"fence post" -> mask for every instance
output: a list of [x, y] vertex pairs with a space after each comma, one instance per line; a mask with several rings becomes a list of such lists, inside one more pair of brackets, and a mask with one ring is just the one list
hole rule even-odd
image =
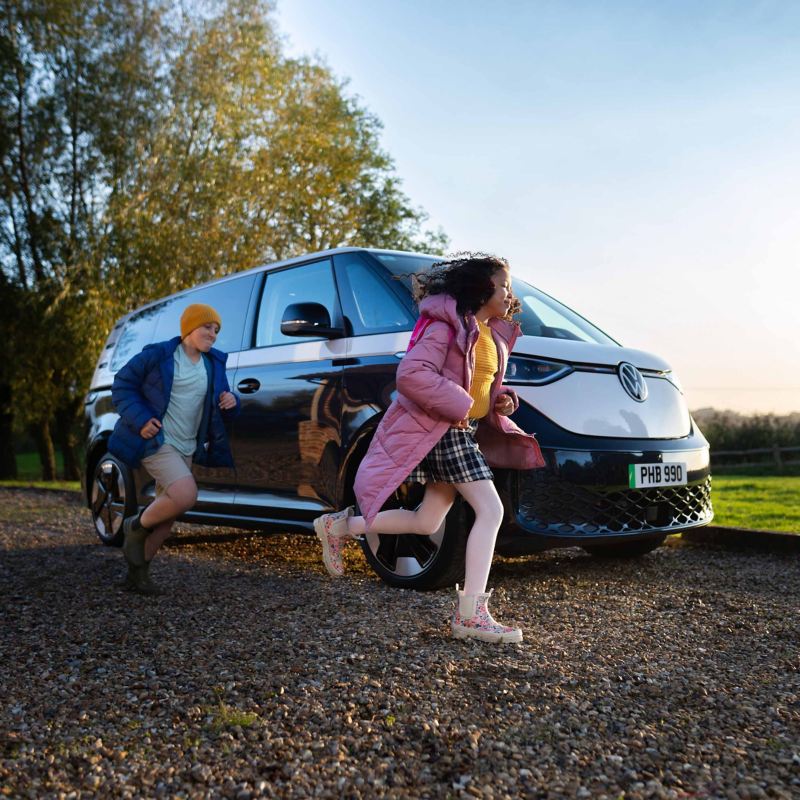
[[775, 465], [779, 470], [782, 466], [782, 462], [781, 449], [776, 443], [773, 447], [773, 454]]

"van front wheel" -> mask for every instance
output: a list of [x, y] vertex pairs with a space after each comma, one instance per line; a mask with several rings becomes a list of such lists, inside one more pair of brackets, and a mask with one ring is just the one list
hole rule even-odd
[[[425, 536], [414, 534], [382, 534], [368, 533], [363, 537], [362, 545], [367, 561], [381, 579], [391, 586], [421, 590], [432, 590], [453, 585], [464, 580], [465, 552], [468, 532], [472, 524], [470, 507], [459, 498], [455, 502], [442, 525], [433, 535]], [[393, 508], [416, 509], [421, 502], [424, 487], [420, 485], [401, 485], [381, 510]]]

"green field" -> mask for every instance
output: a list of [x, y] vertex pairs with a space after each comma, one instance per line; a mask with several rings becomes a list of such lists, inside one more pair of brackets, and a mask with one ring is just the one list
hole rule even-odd
[[46, 489], [64, 491], [73, 491], [78, 492], [81, 488], [80, 482], [76, 481], [66, 481], [60, 480], [47, 482], [39, 480], [20, 479], [14, 480], [0, 480], [0, 488], [29, 488]]
[[714, 525], [800, 533], [800, 476], [762, 476], [718, 475], [713, 476], [712, 500], [715, 512]]
[[[38, 454], [34, 453], [25, 453], [16, 455], [18, 479], [14, 480], [6, 480], [0, 481], [0, 486], [9, 487], [30, 487], [80, 491], [80, 483], [76, 481], [66, 481], [60, 480], [52, 482], [42, 482], [41, 477], [41, 467]], [[60, 451], [56, 451], [56, 461], [57, 473], [61, 473], [63, 466], [63, 459]]]
[[[800, 533], [800, 476], [749, 475], [733, 474], [715, 474], [713, 478], [713, 491], [712, 496], [715, 512], [714, 524], [722, 526]], [[41, 483], [38, 457], [34, 452], [17, 456], [19, 479], [15, 481], [0, 481], [0, 486], [31, 486], [75, 490], [79, 489], [78, 482], [67, 482]], [[61, 455], [57, 453], [58, 468], [61, 469]]]
[[[19, 480], [38, 481], [41, 479], [41, 466], [38, 454], [34, 452], [16, 454], [17, 471]], [[56, 462], [56, 471], [60, 474], [63, 468], [63, 460], [61, 452], [56, 450], [55, 454]]]

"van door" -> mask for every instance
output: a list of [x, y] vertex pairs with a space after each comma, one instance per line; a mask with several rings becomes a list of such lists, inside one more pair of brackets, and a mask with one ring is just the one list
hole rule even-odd
[[332, 326], [342, 328], [344, 324], [330, 259], [324, 258], [300, 265], [268, 272], [256, 314], [253, 348], [240, 353], [234, 386], [241, 399], [241, 411], [233, 430], [233, 446], [238, 482], [235, 504], [237, 515], [267, 520], [271, 518], [307, 521], [335, 504], [336, 478], [340, 456], [341, 384], [342, 363], [346, 355], [346, 339], [289, 336], [281, 333], [281, 321], [288, 306], [298, 303], [319, 303], [327, 310]]
[[[404, 352], [417, 317], [407, 285], [393, 278], [393, 273], [369, 253], [354, 251], [334, 255], [334, 264], [337, 283], [344, 314], [352, 333], [343, 380], [342, 442], [344, 451], [349, 452], [353, 440], [376, 415], [385, 411], [393, 399], [396, 389], [396, 372], [399, 360], [396, 354]], [[400, 274], [406, 276], [417, 266], [417, 260], [406, 256], [397, 256], [401, 261]]]

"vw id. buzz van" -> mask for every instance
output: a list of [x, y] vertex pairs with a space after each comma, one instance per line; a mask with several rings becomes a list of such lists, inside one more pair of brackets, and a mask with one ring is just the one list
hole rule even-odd
[[[197, 302], [212, 304], [225, 321], [216, 346], [229, 353], [228, 380], [243, 402], [241, 413], [228, 428], [236, 469], [193, 468], [200, 492], [197, 504], [184, 521], [264, 530], [310, 532], [316, 515], [354, 503], [353, 479], [380, 420], [396, 393], [395, 374], [417, 316], [410, 292], [410, 275], [435, 263], [436, 256], [370, 249], [339, 248], [255, 268], [155, 301], [124, 316], [113, 328], [99, 358], [86, 400], [86, 450], [85, 495], [99, 539], [112, 546], [121, 544], [123, 518], [154, 497], [153, 479], [142, 469], [132, 470], [107, 452], [107, 440], [117, 418], [110, 398], [114, 373], [146, 344], [175, 336], [184, 307]], [[547, 467], [531, 471], [495, 470], [495, 480], [506, 511], [496, 550], [502, 554], [524, 554], [550, 548], [579, 546], [595, 556], [635, 557], [658, 547], [668, 536], [712, 521], [709, 445], [689, 414], [679, 382], [666, 361], [651, 353], [624, 347], [575, 312], [526, 282], [514, 277], [513, 290], [522, 302], [521, 333], [509, 361], [505, 382], [515, 388], [521, 403], [513, 418], [524, 430], [536, 433]], [[379, 576], [391, 585], [425, 589], [454, 584], [463, 574], [470, 509], [458, 502], [435, 535], [365, 536], [362, 544], [366, 558]], [[401, 486], [386, 506], [413, 508], [421, 501], [422, 486]]]

